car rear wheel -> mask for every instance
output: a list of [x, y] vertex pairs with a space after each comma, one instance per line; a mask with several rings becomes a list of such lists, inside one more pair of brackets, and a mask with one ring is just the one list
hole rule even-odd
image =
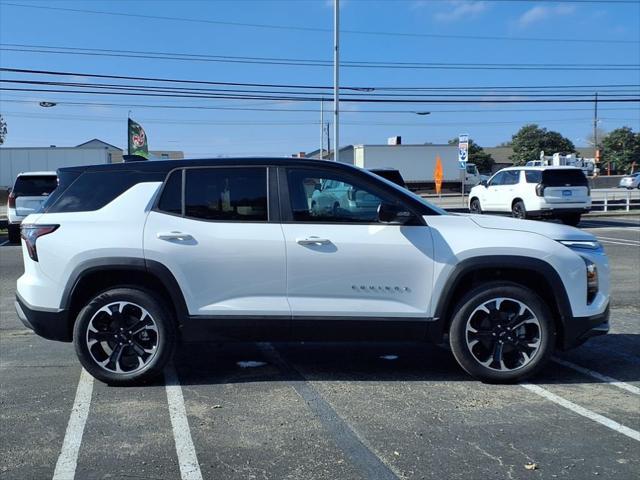
[[455, 358], [465, 371], [476, 378], [489, 383], [508, 383], [520, 381], [537, 373], [549, 359], [554, 349], [556, 333], [554, 323], [548, 308], [539, 296], [527, 288], [511, 282], [491, 282], [467, 294], [456, 308], [450, 330], [450, 344]]
[[512, 216], [515, 218], [525, 219], [527, 218], [527, 214], [524, 203], [521, 200], [514, 202], [512, 206]]
[[8, 239], [9, 243], [15, 244], [20, 242], [20, 224], [9, 224], [8, 227]]
[[480, 201], [476, 198], [475, 198], [471, 200], [470, 209], [470, 213], [479, 214], [483, 213], [482, 212]]
[[565, 225], [576, 226], [580, 223], [581, 218], [581, 214], [572, 214], [570, 215], [565, 215], [560, 218], [561, 220]]
[[125, 385], [134, 384], [152, 379], [160, 374], [173, 353], [176, 334], [175, 323], [168, 313], [169, 309], [151, 293], [145, 290], [134, 288], [115, 288], [102, 293], [90, 301], [79, 313], [74, 328], [74, 341], [76, 352], [82, 365], [94, 377], [106, 383], [114, 385]]

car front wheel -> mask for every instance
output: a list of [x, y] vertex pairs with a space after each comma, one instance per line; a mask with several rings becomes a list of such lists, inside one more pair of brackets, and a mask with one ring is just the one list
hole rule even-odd
[[547, 363], [554, 349], [556, 333], [554, 323], [549, 310], [541, 298], [529, 289], [511, 282], [491, 282], [466, 294], [456, 308], [450, 330], [450, 345], [456, 359], [465, 371], [476, 378], [489, 383], [508, 383], [520, 381], [535, 374]]
[[475, 198], [471, 201], [470, 208], [470, 213], [479, 214], [483, 213], [482, 212], [480, 201], [476, 198]]
[[172, 355], [176, 336], [175, 324], [165, 305], [151, 293], [145, 290], [134, 288], [114, 288], [100, 294], [89, 302], [79, 313], [74, 328], [74, 339], [75, 349], [81, 363], [88, 372], [96, 378], [106, 383], [114, 385], [125, 385], [134, 384], [152, 379], [160, 374]]

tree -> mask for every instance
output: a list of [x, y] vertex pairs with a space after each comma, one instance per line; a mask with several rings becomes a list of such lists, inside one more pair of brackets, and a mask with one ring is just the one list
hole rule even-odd
[[529, 124], [521, 128], [512, 138], [512, 143], [513, 153], [510, 158], [516, 166], [524, 164], [528, 161], [539, 159], [541, 150], [548, 155], [555, 153], [567, 154], [575, 152], [575, 146], [569, 139], [554, 131], [550, 131], [535, 124]]
[[602, 140], [603, 150], [603, 156], [601, 160], [601, 170], [606, 163], [611, 162], [612, 169], [618, 172], [626, 172], [630, 170], [634, 161], [637, 169], [640, 164], [640, 132], [634, 133], [632, 129], [628, 127], [623, 127], [612, 131]]
[[[491, 154], [485, 152], [482, 147], [477, 144], [471, 139], [469, 139], [468, 152], [468, 162], [475, 164], [480, 172], [490, 173], [492, 166], [495, 162], [491, 155]], [[459, 141], [458, 137], [447, 142], [451, 145], [457, 145]]]
[[1, 114], [0, 117], [0, 145], [2, 145], [3, 144], [7, 134], [7, 126], [6, 122], [3, 118]]

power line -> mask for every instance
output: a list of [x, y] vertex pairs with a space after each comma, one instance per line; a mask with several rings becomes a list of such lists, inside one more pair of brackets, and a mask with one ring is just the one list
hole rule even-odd
[[[118, 50], [80, 49], [63, 47], [62, 51], [46, 48], [26, 48], [0, 47], [0, 50], [27, 53], [34, 53], [89, 56], [163, 60], [215, 62], [224, 63], [314, 67], [332, 68], [332, 62], [328, 60], [261, 57], [220, 56], [206, 55], [150, 53]], [[611, 71], [634, 71], [640, 69], [640, 64], [552, 64], [542, 63], [538, 64], [516, 63], [475, 63], [420, 62], [342, 61], [340, 66], [348, 68], [387, 69], [428, 69], [451, 70], [524, 70], [563, 71], [598, 71], [604, 69]], [[50, 47], [59, 49], [62, 47]]]
[[[340, 122], [345, 125], [360, 126], [372, 126], [415, 127], [423, 128], [430, 126], [471, 125], [507, 125], [529, 123], [557, 123], [590, 121], [592, 117], [559, 118], [495, 121], [480, 121], [471, 122], [458, 120], [454, 122], [430, 122], [426, 123], [410, 122], [396, 122], [352, 121]], [[240, 126], [300, 126], [319, 125], [318, 119], [304, 122], [298, 121], [267, 122], [219, 121], [214, 121], [198, 119], [185, 119], [177, 120], [140, 117], [140, 121], [151, 124], [182, 125]], [[123, 117], [101, 116], [46, 114], [25, 113], [5, 111], [3, 113], [9, 116], [47, 120], [53, 119], [74, 121], [119, 122], [123, 121]], [[636, 119], [616, 118], [607, 118], [607, 120], [634, 121], [640, 121]]]
[[[268, 108], [226, 107], [195, 105], [151, 104], [142, 104], [99, 102], [82, 102], [59, 100], [53, 100], [59, 106], [94, 106], [131, 108], [152, 109], [162, 109], [207, 110], [238, 111], [295, 113], [312, 113], [317, 114], [317, 109]], [[580, 111], [592, 111], [592, 108], [559, 108], [543, 109], [537, 108], [535, 109], [481, 109], [471, 110], [467, 109], [461, 110], [431, 110], [431, 113], [443, 114], [476, 113], [484, 114], [489, 113], [561, 112]], [[415, 110], [366, 109], [368, 110], [343, 110], [343, 113], [354, 114], [416, 114]], [[39, 101], [33, 100], [7, 99], [5, 94], [0, 102], [38, 105]], [[637, 108], [620, 107], [615, 109], [610, 107], [601, 109], [603, 111], [637, 111]]]
[[[195, 18], [152, 15], [69, 8], [38, 5], [28, 5], [12, 3], [2, 3], [3, 6], [32, 9], [112, 16], [131, 18], [142, 18], [156, 20], [176, 22], [176, 21], [192, 23], [222, 25], [220, 26], [255, 28], [288, 31], [298, 31], [328, 33], [333, 31], [331, 29], [316, 27], [304, 27], [293, 25], [266, 24], [226, 21]], [[636, 40], [613, 40], [594, 38], [571, 39], [563, 38], [519, 37], [515, 37], [488, 35], [463, 35], [381, 31], [353, 30], [341, 30], [341, 34], [383, 36], [390, 37], [458, 39], [472, 40], [503, 41], [546, 42], [587, 43], [622, 44], [631, 44], [640, 43]], [[612, 0], [626, 4], [628, 0]], [[595, 3], [594, 1], [580, 0], [585, 3]]]
[[[117, 80], [133, 80], [155, 82], [202, 85], [231, 86], [302, 89], [321, 90], [330, 90], [333, 86], [323, 86], [303, 84], [278, 84], [208, 81], [164, 78], [160, 77], [150, 77], [115, 75], [78, 72], [7, 68], [2, 67], [0, 72], [58, 76], [66, 76], [108, 79]], [[365, 86], [346, 86], [340, 88], [349, 91], [368, 92], [373, 91], [396, 90], [400, 91], [411, 90], [469, 90], [538, 89], [572, 89], [576, 88], [587, 89], [592, 92], [606, 88], [640, 88], [640, 85], [632, 84], [600, 84], [598, 85], [564, 85], [542, 86], [489, 86], [483, 87], [473, 86], [451, 87], [387, 87]]]
[[[65, 82], [30, 80], [0, 79], [0, 83], [43, 86], [53, 86], [75, 88], [95, 88], [119, 91], [144, 91], [162, 93], [171, 93], [178, 92], [190, 95], [198, 95], [202, 93], [214, 92], [214, 94], [265, 94], [308, 95], [310, 92], [266, 90], [229, 89], [213, 88], [195, 88], [151, 86], [136, 84], [126, 84], [75, 82]], [[477, 97], [478, 93], [423, 93], [419, 94], [369, 93], [370, 97], [430, 98], [465, 97]], [[528, 97], [585, 97], [592, 98], [593, 94], [589, 92], [574, 93], [568, 92], [557, 93], [547, 92], [543, 94], [538, 93], [520, 92]], [[624, 91], [602, 92], [601, 97], [623, 97], [630, 96]], [[485, 93], [484, 95], [492, 98], [509, 97], [514, 95], [507, 93]], [[344, 96], [365, 95], [362, 93], [345, 93]], [[631, 91], [632, 94], [640, 94], [640, 91]], [[322, 94], [329, 96], [328, 92]]]
[[[168, 98], [190, 98], [248, 100], [280, 100], [301, 102], [321, 102], [324, 97], [296, 97], [261, 95], [235, 95], [215, 94], [201, 95], [178, 93], [166, 93], [121, 91], [115, 92], [96, 90], [78, 90], [44, 89], [0, 87], [0, 91], [13, 91], [39, 93], [57, 93], [103, 95], [124, 96], [138, 96]], [[593, 99], [587, 98], [524, 98], [519, 99], [509, 98], [473, 98], [457, 99], [443, 98], [425, 100], [421, 99], [358, 98], [344, 98], [345, 103], [369, 103], [408, 104], [412, 103], [423, 104], [445, 104], [449, 103], [470, 104], [501, 103], [513, 104], [524, 103], [592, 103]], [[630, 98], [604, 98], [600, 101], [604, 103], [614, 103], [640, 102], [640, 96]]]
[[[267, 108], [226, 107], [195, 105], [153, 104], [114, 103], [110, 102], [83, 102], [59, 100], [55, 99], [54, 102], [59, 106], [94, 106], [131, 108], [152, 109], [165, 109], [204, 110], [239, 111], [297, 113], [312, 113], [317, 114], [317, 109]], [[489, 113], [561, 112], [592, 111], [592, 108], [559, 108], [543, 109], [538, 108], [534, 109], [481, 109], [471, 110], [467, 109], [461, 110], [431, 110], [431, 113], [443, 114], [476, 113], [484, 114]], [[343, 110], [343, 113], [352, 114], [416, 114], [416, 110], [365, 109], [367, 110]], [[0, 102], [37, 105], [40, 101], [34, 100], [7, 99], [5, 94]], [[610, 108], [600, 109], [604, 111], [637, 111], [637, 108]], [[279, 103], [277, 102], [262, 102], [266, 103]]]

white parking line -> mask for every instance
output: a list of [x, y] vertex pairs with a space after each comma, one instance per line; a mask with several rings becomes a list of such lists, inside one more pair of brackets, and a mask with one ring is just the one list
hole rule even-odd
[[620, 245], [627, 246], [640, 246], [639, 244], [633, 243], [621, 242], [606, 240], [602, 240], [602, 239], [598, 237], [598, 241], [601, 243], [606, 244]]
[[79, 450], [86, 422], [89, 412], [92, 395], [93, 385], [93, 378], [86, 370], [82, 369], [72, 410], [67, 427], [60, 455], [58, 458], [53, 477], [53, 480], [73, 480], [75, 475]]
[[6, 240], [6, 241], [0, 244], [0, 246], [3, 246], [9, 244], [9, 240]]
[[597, 238], [612, 241], [616, 241], [623, 242], [632, 243], [640, 245], [640, 240], [623, 238], [614, 237], [610, 237], [598, 235], [596, 235]]
[[169, 365], [165, 370], [165, 380], [169, 411], [182, 480], [202, 480], [202, 475], [190, 431], [182, 391], [177, 374], [173, 365]]
[[526, 383], [519, 384], [524, 388], [535, 393], [540, 396], [547, 399], [576, 413], [598, 423], [626, 436], [640, 442], [640, 432], [636, 431], [617, 422], [567, 400], [537, 385]]
[[553, 356], [553, 361], [559, 364], [579, 372], [585, 375], [590, 376], [611, 385], [637, 395], [640, 395], [640, 388], [636, 387], [635, 386], [600, 373], [583, 367], [568, 361]]

